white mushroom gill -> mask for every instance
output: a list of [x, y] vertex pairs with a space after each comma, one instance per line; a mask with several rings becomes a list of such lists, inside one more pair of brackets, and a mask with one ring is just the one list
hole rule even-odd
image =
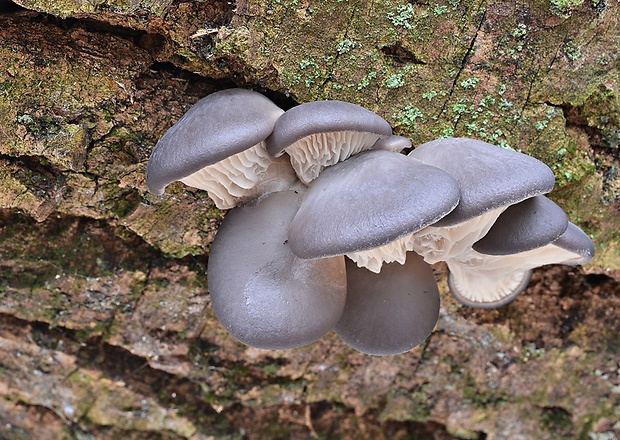
[[562, 264], [577, 265], [590, 261], [586, 257], [552, 244], [532, 250], [515, 254], [498, 256], [481, 254], [471, 248], [457, 257], [447, 260], [448, 267], [450, 271], [450, 286], [457, 298], [482, 307], [486, 304], [496, 308], [498, 302], [506, 300], [513, 294], [517, 294], [527, 286], [531, 269], [548, 264]]
[[284, 158], [274, 158], [267, 153], [264, 141], [252, 147], [221, 161], [203, 168], [180, 180], [186, 185], [207, 191], [219, 209], [231, 209], [241, 202], [260, 195], [291, 188], [297, 180], [288, 160]]
[[413, 250], [413, 244], [411, 240], [412, 235], [396, 240], [379, 247], [363, 251], [345, 254], [349, 259], [356, 263], [357, 266], [365, 268], [374, 273], [380, 273], [384, 263], [389, 263], [396, 262], [400, 264], [405, 264], [407, 252]]
[[443, 227], [429, 226], [419, 231], [407, 238], [411, 242], [410, 246], [412, 250], [422, 256], [427, 263], [434, 264], [440, 261], [447, 261], [457, 257], [461, 254], [468, 251], [476, 241], [485, 235], [500, 215], [509, 206], [502, 206], [466, 221], [452, 226]]
[[370, 149], [381, 136], [376, 134], [350, 131], [319, 133], [304, 137], [283, 150], [290, 155], [291, 164], [302, 182], [308, 184], [318, 176], [323, 169], [342, 161], [362, 151]]

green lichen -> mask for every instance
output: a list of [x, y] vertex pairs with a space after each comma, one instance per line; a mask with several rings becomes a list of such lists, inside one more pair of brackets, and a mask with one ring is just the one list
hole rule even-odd
[[394, 74], [390, 76], [386, 79], [385, 84], [388, 89], [395, 89], [401, 87], [405, 85], [404, 76], [405, 75], [398, 73], [400, 74]]
[[584, 0], [550, 0], [550, 11], [555, 15], [565, 18], [569, 17], [576, 10], [583, 4]]

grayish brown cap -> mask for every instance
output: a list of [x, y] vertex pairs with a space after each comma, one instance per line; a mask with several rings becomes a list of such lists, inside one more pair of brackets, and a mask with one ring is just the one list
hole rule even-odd
[[488, 255], [508, 255], [527, 251], [544, 246], [558, 239], [566, 230], [568, 226], [568, 218], [562, 209], [556, 204], [545, 196], [536, 196], [510, 206], [500, 215], [484, 237], [472, 246], [475, 251]]
[[392, 134], [392, 130], [388, 122], [378, 115], [367, 109], [351, 103], [333, 100], [308, 102], [288, 110], [280, 117], [267, 141], [267, 151], [274, 156], [278, 156], [289, 146], [302, 138], [319, 133], [336, 132], [366, 132], [376, 134], [386, 138]]
[[496, 146], [482, 141], [464, 138], [444, 138], [425, 143], [414, 149], [408, 156], [446, 171], [458, 182], [461, 193], [461, 199], [458, 206], [448, 215], [434, 225], [438, 227], [453, 226], [500, 207], [514, 204], [531, 197], [547, 193], [553, 188], [555, 181], [553, 173], [549, 167], [540, 161], [528, 155]]
[[439, 293], [431, 267], [418, 255], [411, 253], [404, 264], [394, 263], [385, 264], [381, 272], [377, 274], [357, 266], [347, 258], [347, 299], [343, 314], [336, 326], [336, 332], [343, 341], [353, 348], [364, 353], [374, 355], [395, 355], [408, 351], [422, 342], [430, 335], [438, 319], [440, 300]]
[[435, 167], [429, 166], [398, 153], [379, 150], [370, 150], [356, 155], [326, 169], [314, 180], [290, 226], [289, 241], [292, 251], [302, 258], [320, 258], [371, 249], [383, 245], [435, 222], [453, 209], [458, 202], [459, 193], [457, 184], [449, 175]]
[[277, 120], [284, 112], [267, 98], [259, 93], [250, 90], [238, 89], [228, 89], [211, 94], [197, 102], [177, 123], [168, 130], [155, 146], [147, 166], [147, 186], [153, 193], [161, 195], [167, 185], [190, 175], [201, 169], [247, 149], [263, 141], [270, 135]]
[[315, 260], [301, 260], [293, 255], [287, 243], [287, 233], [288, 227], [301, 202], [302, 194], [296, 191], [285, 191], [271, 194], [248, 204], [229, 211], [217, 233], [209, 256], [208, 267], [208, 285], [215, 314], [225, 328], [238, 340], [250, 346], [268, 349], [286, 349], [305, 345], [315, 341], [333, 328], [339, 319], [344, 308], [346, 296], [346, 277], [344, 257]]

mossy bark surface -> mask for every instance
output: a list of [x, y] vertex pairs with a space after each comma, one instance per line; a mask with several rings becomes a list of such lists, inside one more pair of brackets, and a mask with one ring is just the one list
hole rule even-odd
[[[498, 2], [300, 1], [102, 1], [93, 2], [19, 0], [19, 4], [0, 0], [0, 420], [0, 437], [20, 439], [213, 438], [561, 438], [612, 439], [620, 433], [620, 299], [620, 3], [614, 0]], [[283, 108], [318, 99], [338, 99], [364, 105], [390, 121], [396, 133], [410, 137], [414, 146], [441, 136], [470, 136], [529, 153], [550, 165], [558, 182], [551, 196], [596, 241], [598, 257], [585, 268], [548, 267], [537, 270], [528, 290], [513, 303], [495, 311], [478, 311], [459, 306], [445, 288], [445, 267], [436, 267], [443, 293], [439, 325], [425, 343], [405, 355], [387, 358], [366, 356], [349, 349], [332, 333], [311, 346], [291, 351], [266, 351], [245, 347], [231, 338], [215, 319], [209, 301], [206, 272], [210, 244], [224, 215], [202, 192], [174, 183], [161, 198], [147, 192], [144, 175], [146, 162], [158, 138], [197, 100], [214, 91], [235, 86], [261, 91]]]

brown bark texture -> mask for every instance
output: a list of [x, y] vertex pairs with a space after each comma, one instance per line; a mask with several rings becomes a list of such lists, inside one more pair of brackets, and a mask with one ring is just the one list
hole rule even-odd
[[[620, 152], [620, 3], [616, 0], [437, 1], [251, 0], [226, 1], [126, 0], [61, 1], [44, 0], [0, 1], [0, 439], [260, 439], [264, 438], [473, 439], [617, 439], [620, 434]], [[230, 86], [258, 90], [285, 109], [310, 100], [339, 99], [365, 106], [387, 119], [397, 133], [411, 138], [414, 146], [441, 136], [474, 137], [529, 153], [551, 166], [558, 182], [550, 196], [596, 241], [597, 257], [586, 267], [549, 266], [536, 270], [528, 290], [507, 307], [485, 311], [460, 306], [447, 291], [444, 266], [435, 267], [442, 294], [441, 319], [425, 343], [400, 357], [372, 357], [353, 351], [331, 333], [315, 344], [295, 350], [267, 351], [247, 347], [231, 338], [214, 317], [208, 293], [206, 272], [210, 244], [224, 215], [203, 193], [174, 182], [160, 198], [147, 192], [145, 166], [156, 140], [201, 97]]]

